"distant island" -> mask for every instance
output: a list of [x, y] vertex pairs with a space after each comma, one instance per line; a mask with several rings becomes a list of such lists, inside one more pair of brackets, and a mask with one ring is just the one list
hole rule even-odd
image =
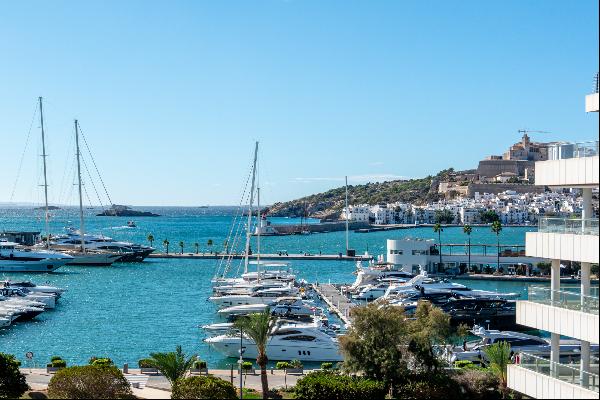
[[[48, 210], [60, 210], [61, 208], [57, 206], [50, 206], [52, 205], [48, 206]], [[45, 207], [43, 206], [39, 207], [34, 208], [34, 210], [45, 210]]]
[[129, 206], [119, 205], [114, 204], [108, 209], [96, 215], [99, 216], [106, 216], [129, 217], [157, 217], [161, 215], [146, 211], [140, 211], [132, 210]]

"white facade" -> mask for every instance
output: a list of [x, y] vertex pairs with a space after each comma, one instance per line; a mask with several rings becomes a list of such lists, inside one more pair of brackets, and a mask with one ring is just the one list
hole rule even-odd
[[[551, 332], [551, 355], [549, 361], [522, 352], [519, 356], [520, 361], [508, 368], [508, 387], [535, 398], [598, 398], [599, 387], [598, 364], [592, 360], [590, 353], [590, 343], [597, 344], [599, 332], [598, 297], [590, 295], [590, 269], [592, 263], [598, 263], [599, 242], [598, 219], [594, 217], [592, 207], [592, 189], [599, 187], [598, 166], [598, 141], [581, 143], [560, 143], [555, 146], [548, 161], [536, 162], [536, 183], [553, 187], [567, 187], [581, 189], [581, 218], [540, 218], [538, 232], [527, 232], [526, 237], [526, 254], [545, 258], [551, 261], [551, 287], [530, 287], [528, 300], [517, 302], [517, 324]], [[578, 291], [561, 288], [560, 271], [561, 261], [580, 261], [581, 286]], [[560, 364], [560, 335], [581, 340], [581, 358], [577, 364]], [[560, 203], [555, 207], [565, 208]]]

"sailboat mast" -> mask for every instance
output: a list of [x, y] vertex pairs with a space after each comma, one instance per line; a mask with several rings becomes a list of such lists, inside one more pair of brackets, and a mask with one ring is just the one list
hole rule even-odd
[[45, 222], [46, 240], [45, 244], [48, 249], [49, 246], [50, 237], [49, 228], [49, 219], [48, 196], [47, 171], [46, 160], [47, 155], [45, 149], [45, 132], [44, 128], [43, 111], [42, 98], [40, 95], [39, 99], [40, 119], [41, 128], [42, 146], [43, 169], [44, 181], [45, 212]]
[[260, 197], [260, 185], [257, 189], [257, 210], [258, 208], [257, 214], [258, 222], [257, 243], [257, 277], [260, 282], [260, 256], [261, 250], [260, 246], [261, 230], [261, 224], [262, 220], [261, 218]]
[[245, 252], [244, 273], [248, 273], [249, 255], [251, 234], [251, 226], [253, 214], [253, 206], [254, 196], [256, 177], [256, 170], [258, 147], [259, 143], [258, 140], [255, 144], [255, 147], [252, 172], [252, 180], [249, 205], [247, 227], [247, 237], [246, 241]]
[[85, 234], [84, 217], [83, 212], [82, 189], [82, 185], [80, 163], [80, 151], [79, 142], [78, 123], [77, 119], [74, 120], [75, 130], [76, 154], [77, 163], [78, 183], [79, 196], [80, 218], [80, 229], [81, 245], [81, 249], [82, 253], [85, 253], [85, 240], [84, 236]]
[[345, 227], [346, 247], [346, 254], [348, 254], [349, 244], [349, 227], [348, 218], [349, 214], [348, 203], [348, 179], [346, 175], [345, 180], [345, 206], [346, 210], [345, 215]]

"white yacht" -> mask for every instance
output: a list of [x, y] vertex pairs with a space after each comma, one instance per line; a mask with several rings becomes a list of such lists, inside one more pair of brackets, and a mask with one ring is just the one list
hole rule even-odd
[[279, 297], [292, 296], [298, 293], [298, 289], [291, 285], [291, 283], [286, 286], [279, 288], [273, 288], [260, 290], [256, 291], [251, 294], [227, 295], [225, 296], [212, 296], [208, 299], [215, 304], [219, 308], [251, 304], [270, 304]]
[[229, 332], [233, 330], [233, 325], [235, 325], [231, 322], [227, 322], [225, 323], [217, 323], [205, 325], [201, 326], [202, 329], [209, 334], [216, 335], [221, 335]]
[[[274, 361], [296, 359], [303, 361], [321, 362], [326, 361], [342, 361], [342, 357], [339, 351], [339, 344], [337, 338], [330, 335], [327, 328], [323, 326], [320, 320], [316, 319], [310, 323], [290, 322], [286, 321], [274, 329], [267, 343], [266, 351], [268, 359]], [[204, 341], [226, 356], [235, 358], [239, 357], [240, 343], [240, 335], [230, 334], [225, 334], [205, 339]], [[257, 350], [254, 342], [246, 337], [242, 338], [243, 357], [251, 359], [257, 357]]]
[[233, 306], [224, 308], [218, 311], [219, 315], [229, 318], [233, 318], [254, 313], [259, 313], [268, 308], [272, 315], [285, 318], [292, 318], [299, 319], [313, 316], [317, 314], [322, 314], [322, 310], [311, 304], [309, 304], [298, 297], [280, 297], [267, 304], [249, 304]]
[[22, 248], [19, 244], [11, 242], [4, 242], [0, 241], [0, 272], [52, 272], [73, 260], [73, 256], [57, 252], [46, 250], [34, 250]]

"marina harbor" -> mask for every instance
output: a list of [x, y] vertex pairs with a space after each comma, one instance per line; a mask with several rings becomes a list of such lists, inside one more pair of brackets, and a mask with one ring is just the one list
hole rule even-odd
[[600, 76], [598, 72], [598, 0], [472, 2], [332, 1], [65, 1], [3, 2], [0, 17], [2, 87], [0, 133], [0, 399], [162, 399], [401, 400], [599, 399], [600, 392]]

